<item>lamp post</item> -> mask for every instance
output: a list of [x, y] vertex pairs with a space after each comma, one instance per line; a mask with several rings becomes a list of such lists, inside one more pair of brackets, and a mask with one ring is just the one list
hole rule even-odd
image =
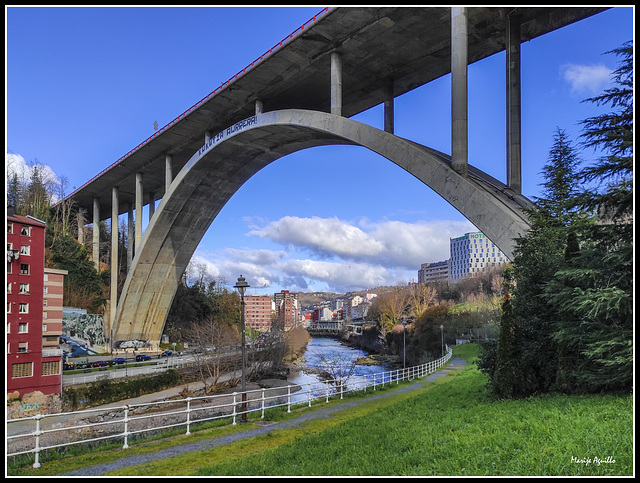
[[245, 344], [245, 309], [244, 294], [249, 285], [241, 275], [238, 279], [236, 285], [234, 286], [238, 291], [241, 297], [241, 348], [242, 358], [241, 377], [242, 399], [242, 412], [241, 421], [246, 423], [247, 419], [246, 387], [245, 368], [246, 351]]
[[440, 330], [441, 328], [441, 355], [443, 358], [444, 354], [444, 346], [443, 331], [444, 327], [441, 323]]
[[401, 323], [403, 327], [403, 368], [406, 368], [406, 319], [401, 319]]

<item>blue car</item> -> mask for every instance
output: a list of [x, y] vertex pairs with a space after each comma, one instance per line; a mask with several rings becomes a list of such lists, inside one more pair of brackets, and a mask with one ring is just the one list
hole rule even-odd
[[116, 358], [112, 360], [113, 364], [124, 364], [126, 361], [126, 359], [124, 358]]
[[136, 356], [136, 360], [137, 362], [151, 360], [151, 357], [148, 355], [144, 354], [140, 354]]

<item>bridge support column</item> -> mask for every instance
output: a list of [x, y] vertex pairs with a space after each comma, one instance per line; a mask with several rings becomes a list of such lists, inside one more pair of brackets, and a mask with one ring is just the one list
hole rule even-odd
[[172, 155], [170, 154], [166, 154], [165, 157], [165, 194], [166, 194], [171, 183], [173, 179], [172, 170]]
[[84, 234], [85, 216], [86, 210], [83, 208], [79, 208], [77, 216], [77, 222], [78, 234], [77, 239], [80, 244], [84, 244]]
[[455, 7], [450, 9], [452, 17], [451, 22], [451, 44], [452, 98], [452, 168], [461, 175], [466, 176], [468, 171], [468, 120], [467, 77], [468, 49], [467, 16], [465, 7]]
[[519, 15], [509, 16], [507, 21], [506, 56], [507, 84], [506, 88], [507, 96], [507, 184], [516, 194], [521, 194], [521, 54], [521, 27]]
[[100, 204], [98, 198], [93, 198], [93, 247], [92, 245], [93, 260], [96, 271], [100, 271], [99, 258], [99, 247], [100, 241], [99, 237], [100, 227]]
[[140, 172], [136, 172], [136, 182], [135, 205], [135, 242], [134, 253], [141, 245], [142, 234], [143, 210], [143, 174]]
[[149, 210], [148, 221], [151, 222], [151, 220], [155, 211], [155, 193], [150, 191], [149, 196]]
[[341, 55], [337, 52], [331, 52], [331, 114], [342, 116], [342, 64]]
[[384, 130], [392, 134], [394, 133], [394, 103], [393, 80], [389, 79], [387, 87], [386, 99], [384, 103]]
[[[133, 260], [134, 253], [134, 239], [135, 235], [134, 220], [133, 205], [128, 205], [127, 231], [127, 272], [131, 269]], [[137, 248], [136, 244], [135, 248]]]
[[111, 227], [111, 253], [110, 270], [111, 274], [110, 283], [110, 318], [109, 330], [114, 327], [117, 307], [117, 292], [118, 270], [118, 230], [119, 194], [118, 187], [114, 186], [112, 189], [112, 204]]

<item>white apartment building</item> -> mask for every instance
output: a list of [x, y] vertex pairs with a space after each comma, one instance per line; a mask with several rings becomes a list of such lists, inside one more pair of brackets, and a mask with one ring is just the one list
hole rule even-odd
[[458, 281], [463, 278], [477, 276], [482, 273], [501, 266], [509, 262], [509, 259], [500, 251], [496, 245], [481, 232], [475, 232], [473, 233], [468, 233], [460, 237], [450, 239], [450, 260], [449, 281], [453, 283]]
[[425, 284], [430, 282], [447, 281], [450, 275], [450, 260], [446, 260], [444, 261], [421, 264], [421, 268], [418, 272], [418, 284]]

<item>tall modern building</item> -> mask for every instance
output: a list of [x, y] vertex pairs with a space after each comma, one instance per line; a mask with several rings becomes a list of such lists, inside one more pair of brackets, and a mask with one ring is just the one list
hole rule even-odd
[[460, 237], [450, 239], [450, 269], [449, 282], [456, 282], [463, 278], [477, 276], [492, 269], [497, 268], [511, 261], [500, 251], [496, 245], [481, 232], [475, 232], [473, 233], [467, 233]]
[[46, 395], [61, 393], [62, 352], [59, 346], [59, 337], [62, 331], [62, 288], [65, 271], [44, 268], [45, 251], [45, 223], [33, 217], [14, 215], [10, 210], [7, 217], [7, 309], [6, 384], [8, 393], [18, 392], [20, 398], [31, 392], [39, 391]]

